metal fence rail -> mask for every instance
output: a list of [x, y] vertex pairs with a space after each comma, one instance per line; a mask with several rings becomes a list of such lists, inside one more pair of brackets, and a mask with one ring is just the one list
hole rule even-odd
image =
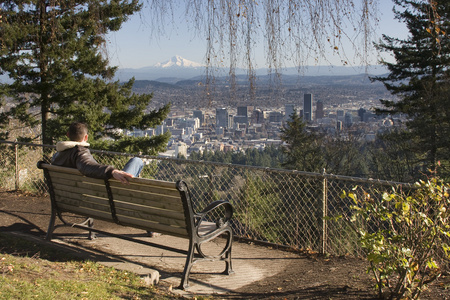
[[[352, 254], [361, 254], [356, 241], [356, 234], [343, 222], [334, 221], [326, 216], [350, 213], [350, 203], [340, 198], [342, 191], [349, 191], [356, 185], [363, 187], [366, 191], [375, 195], [385, 190], [410, 186], [401, 183], [305, 172], [185, 160], [146, 156], [139, 156], [147, 163], [140, 177], [174, 181], [181, 179], [187, 182], [193, 196], [195, 209], [200, 210], [207, 204], [214, 200], [223, 199], [229, 200], [235, 207], [234, 230], [236, 235], [247, 239], [300, 249], [306, 249], [335, 255]], [[55, 146], [50, 146], [24, 143], [0, 141], [0, 165], [1, 187], [10, 190], [26, 190], [37, 193], [45, 193], [46, 187], [41, 170], [37, 169], [36, 163], [44, 157], [51, 157], [55, 150]], [[113, 165], [120, 170], [132, 155], [120, 153], [90, 150], [99, 163]]]

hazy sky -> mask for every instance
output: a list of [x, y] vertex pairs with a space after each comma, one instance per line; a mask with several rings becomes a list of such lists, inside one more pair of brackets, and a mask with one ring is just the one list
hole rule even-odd
[[[204, 39], [196, 36], [191, 32], [188, 31], [187, 26], [183, 23], [175, 24], [165, 29], [166, 34], [157, 38], [151, 36], [151, 29], [150, 25], [146, 24], [145, 7], [144, 8], [144, 18], [138, 14], [134, 16], [127, 22], [123, 26], [120, 31], [112, 33], [108, 37], [108, 55], [110, 59], [110, 64], [122, 68], [138, 68], [150, 66], [167, 60], [173, 56], [179, 55], [186, 59], [200, 63], [204, 63], [206, 48], [206, 43]], [[392, 11], [393, 4], [391, 0], [380, 0], [379, 5], [380, 9], [379, 18], [380, 19], [377, 31], [378, 36], [377, 41], [383, 33], [393, 37], [404, 38], [407, 36], [407, 30], [405, 25], [395, 20]], [[265, 67], [265, 61], [262, 50], [260, 53], [255, 53], [257, 57], [257, 67], [261, 68]], [[342, 65], [340, 57], [334, 56], [329, 56], [328, 58], [333, 65]], [[175, 19], [184, 20], [184, 15], [183, 10], [175, 13]], [[326, 65], [325, 61], [311, 62], [311, 64]], [[376, 64], [377, 60], [375, 54], [370, 61], [371, 64]]]

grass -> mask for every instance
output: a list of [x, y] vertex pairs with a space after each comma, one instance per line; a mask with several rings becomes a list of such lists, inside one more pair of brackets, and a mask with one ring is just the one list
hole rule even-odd
[[62, 251], [0, 233], [0, 299], [53, 299], [57, 298], [64, 299], [173, 299], [177, 296], [159, 290], [155, 287], [146, 285], [138, 275], [104, 266], [88, 260], [82, 260]]

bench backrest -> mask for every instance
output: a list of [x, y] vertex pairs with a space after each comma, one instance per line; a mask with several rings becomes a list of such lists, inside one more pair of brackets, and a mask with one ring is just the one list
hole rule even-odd
[[69, 168], [40, 163], [38, 167], [44, 170], [53, 204], [60, 211], [72, 212], [80, 215], [117, 223], [126, 226], [188, 238], [191, 232], [193, 211], [191, 201], [184, 183], [138, 178], [132, 178], [128, 184], [123, 184], [114, 179], [106, 180], [91, 178], [84, 176], [76, 169]]

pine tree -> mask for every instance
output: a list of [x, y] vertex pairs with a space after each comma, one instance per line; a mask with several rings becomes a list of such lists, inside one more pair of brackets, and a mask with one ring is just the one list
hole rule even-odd
[[[405, 22], [410, 33], [407, 39], [402, 40], [384, 35], [382, 41], [376, 46], [381, 50], [391, 53], [395, 59], [393, 63], [381, 61], [390, 70], [387, 76], [376, 77], [373, 79], [381, 81], [392, 94], [398, 96], [398, 101], [381, 100], [384, 108], [378, 110], [379, 113], [400, 114], [406, 117], [406, 128], [413, 137], [414, 143], [409, 150], [415, 153], [419, 159], [414, 163], [424, 172], [429, 169], [434, 169], [439, 161], [444, 165], [448, 165], [450, 158], [448, 150], [450, 131], [450, 41], [448, 33], [450, 32], [450, 2], [446, 0], [423, 1], [417, 0], [394, 0], [398, 8], [394, 11], [397, 18]], [[441, 171], [448, 173], [444, 166]]]
[[291, 116], [290, 120], [282, 129], [280, 139], [287, 144], [282, 147], [283, 154], [286, 154], [286, 160], [282, 165], [287, 168], [301, 171], [314, 172], [321, 172], [325, 165], [322, 148], [323, 137], [319, 134], [307, 131], [306, 124], [295, 111]]
[[41, 125], [41, 137], [42, 144], [51, 144], [64, 137], [68, 126], [73, 121], [82, 121], [90, 124], [90, 136], [116, 142], [103, 142], [104, 147], [117, 150], [126, 149], [140, 150], [151, 155], [165, 148], [169, 135], [135, 139], [125, 138], [120, 129], [143, 129], [159, 125], [169, 112], [169, 105], [153, 111], [146, 111], [151, 99], [151, 95], [135, 95], [131, 90], [134, 80], [121, 84], [112, 80], [117, 68], [108, 66], [108, 61], [103, 55], [106, 33], [113, 31], [117, 31], [129, 16], [139, 11], [142, 5], [136, 0], [61, 0], [19, 0], [17, 1], [3, 1], [0, 5], [1, 22], [0, 49], [0, 72], [8, 75], [13, 82], [0, 84], [0, 95], [14, 104], [12, 109], [1, 114], [0, 121], [15, 117], [23, 124], [30, 126]]

